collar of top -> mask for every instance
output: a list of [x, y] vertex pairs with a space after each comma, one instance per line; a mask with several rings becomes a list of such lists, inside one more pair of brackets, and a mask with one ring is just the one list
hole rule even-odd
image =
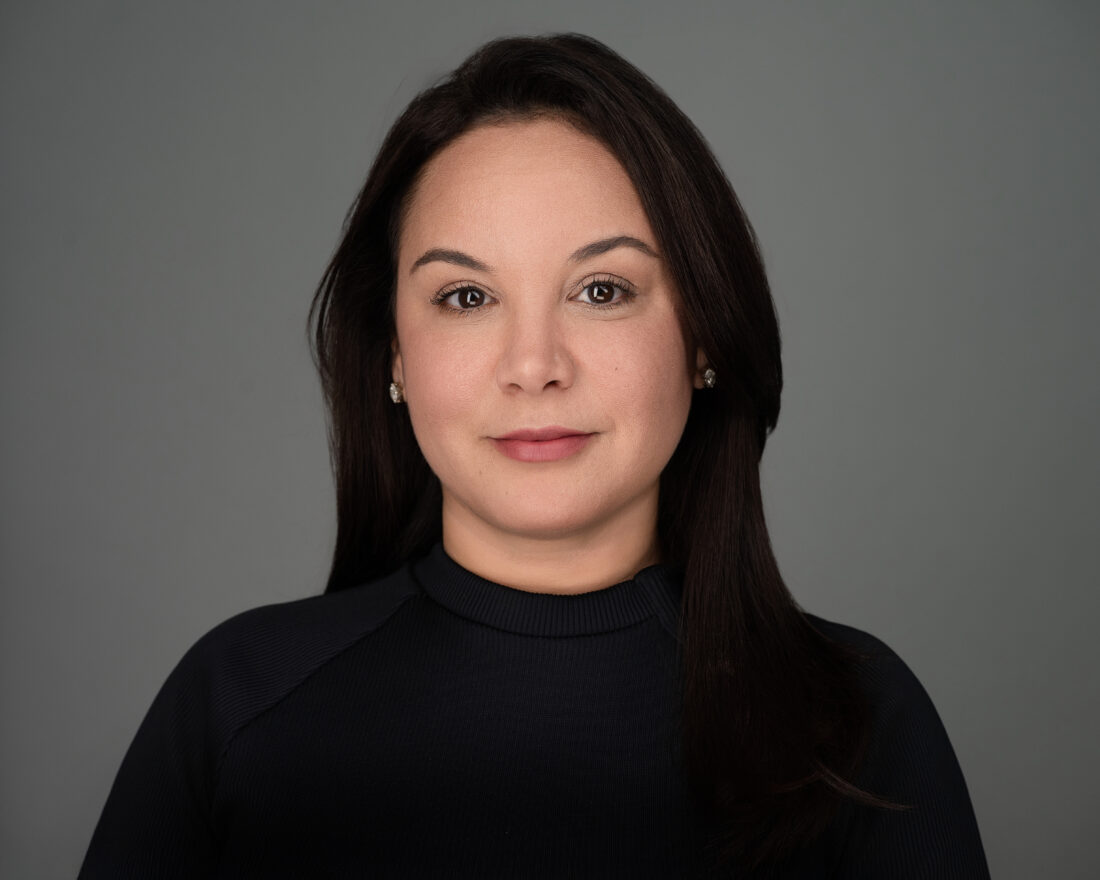
[[526, 591], [489, 581], [465, 569], [447, 555], [440, 543], [436, 543], [427, 556], [412, 564], [413, 576], [427, 595], [439, 604], [462, 617], [500, 630], [523, 635], [553, 637], [591, 635], [623, 629], [655, 616], [675, 638], [680, 602], [680, 581], [673, 566], [658, 564], [643, 568], [631, 579], [604, 588], [577, 594], [551, 594]]

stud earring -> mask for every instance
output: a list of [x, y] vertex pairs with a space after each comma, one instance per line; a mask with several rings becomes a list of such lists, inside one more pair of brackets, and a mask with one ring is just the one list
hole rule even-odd
[[399, 383], [391, 382], [389, 386], [389, 396], [394, 404], [399, 404], [405, 401], [403, 388]]
[[716, 383], [716, 373], [714, 369], [708, 367], [703, 374], [703, 383], [705, 388], [710, 389], [714, 387]]

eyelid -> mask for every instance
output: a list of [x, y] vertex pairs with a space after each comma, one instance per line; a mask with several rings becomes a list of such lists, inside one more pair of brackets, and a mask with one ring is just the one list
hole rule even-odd
[[[496, 298], [486, 290], [485, 286], [471, 281], [458, 281], [447, 285], [431, 296], [429, 301], [431, 305], [439, 306], [454, 313], [467, 314], [477, 311], [485, 305], [496, 302]], [[476, 308], [464, 309], [443, 305], [450, 296], [466, 290], [476, 290], [487, 298], [487, 302]]]
[[[431, 296], [430, 303], [452, 313], [463, 315], [468, 315], [498, 301], [482, 284], [470, 281], [456, 281], [445, 286]], [[636, 286], [626, 278], [609, 273], [595, 273], [586, 276], [574, 285], [574, 291], [568, 298], [575, 301], [589, 288], [598, 284], [605, 284], [616, 288], [622, 293], [618, 299], [610, 303], [581, 303], [595, 309], [606, 309], [625, 304], [639, 295]], [[485, 296], [487, 301], [481, 305], [473, 308], [459, 308], [445, 305], [446, 300], [455, 294], [467, 290], [475, 290]]]
[[623, 277], [608, 273], [597, 273], [587, 276], [576, 285], [576, 291], [570, 298], [580, 297], [589, 287], [598, 284], [606, 284], [617, 288], [622, 292], [622, 296], [614, 302], [601, 304], [595, 303], [583, 303], [591, 307], [605, 309], [624, 304], [637, 296], [638, 290], [632, 283]]

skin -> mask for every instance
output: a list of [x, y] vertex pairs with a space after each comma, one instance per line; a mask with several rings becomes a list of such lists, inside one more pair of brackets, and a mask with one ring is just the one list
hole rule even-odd
[[[658, 559], [656, 531], [659, 476], [677, 446], [687, 418], [693, 389], [702, 387], [703, 353], [689, 351], [676, 311], [677, 295], [638, 195], [625, 171], [603, 144], [561, 121], [542, 119], [478, 126], [450, 144], [428, 163], [412, 195], [399, 238], [392, 378], [402, 385], [417, 442], [443, 488], [443, 549], [460, 565], [494, 582], [534, 592], [580, 593], [622, 582]], [[594, 434], [580, 452], [559, 461], [519, 462], [504, 455], [492, 439], [512, 431], [556, 425]], [[598, 255], [578, 253], [586, 244], [625, 237], [633, 238]]]

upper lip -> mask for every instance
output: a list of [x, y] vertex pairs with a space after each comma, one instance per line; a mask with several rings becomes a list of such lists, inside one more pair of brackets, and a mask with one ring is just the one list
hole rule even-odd
[[546, 441], [553, 440], [568, 436], [586, 435], [591, 432], [559, 426], [549, 426], [535, 429], [521, 429], [493, 438], [503, 440], [536, 441]]

